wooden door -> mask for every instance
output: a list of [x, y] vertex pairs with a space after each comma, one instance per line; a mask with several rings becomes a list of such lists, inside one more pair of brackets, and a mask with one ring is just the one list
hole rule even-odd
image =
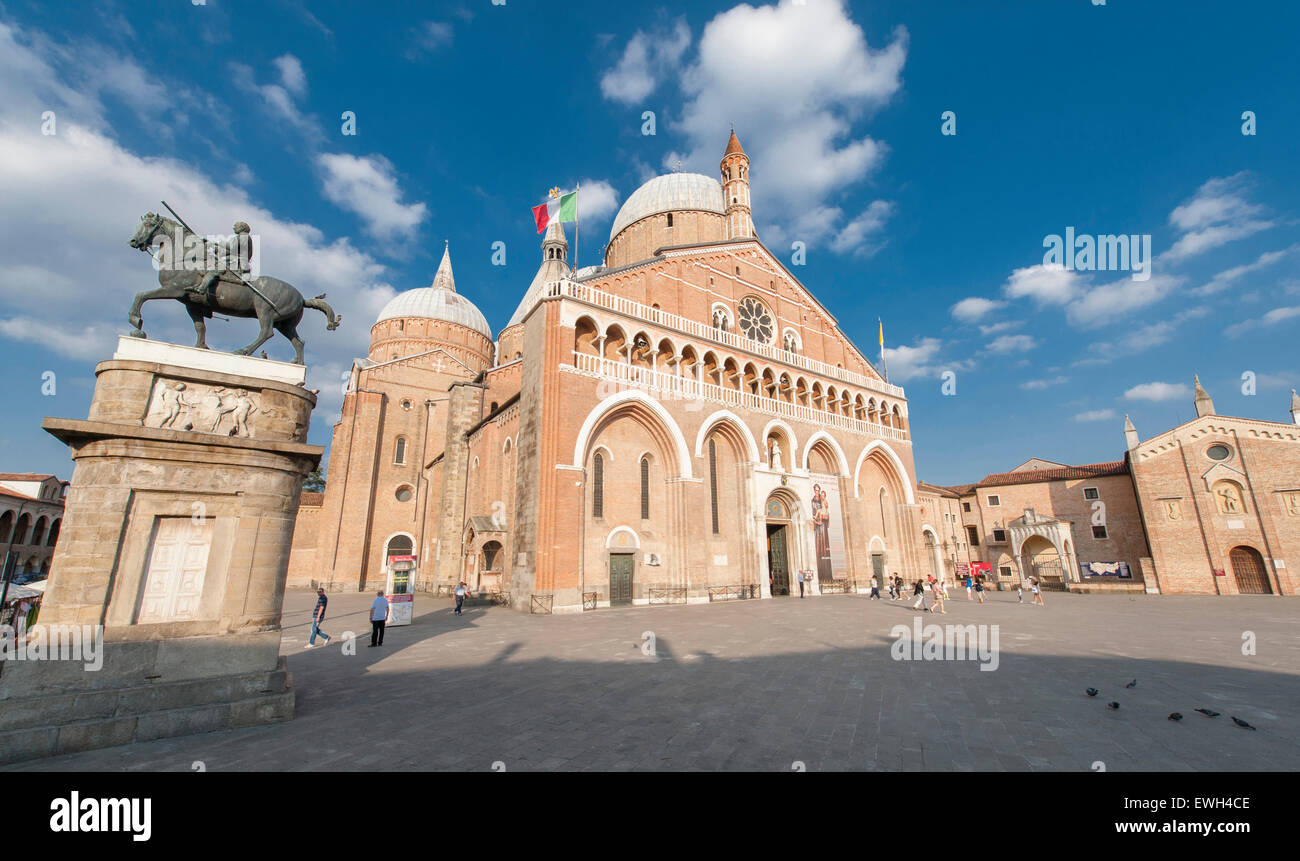
[[1271, 584], [1261, 555], [1254, 547], [1238, 546], [1230, 551], [1230, 561], [1235, 577], [1238, 589], [1241, 594], [1272, 594]]

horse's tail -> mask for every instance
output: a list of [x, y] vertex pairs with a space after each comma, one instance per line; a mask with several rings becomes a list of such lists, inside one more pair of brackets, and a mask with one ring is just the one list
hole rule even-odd
[[333, 331], [337, 328], [341, 321], [341, 316], [336, 316], [330, 305], [323, 301], [323, 293], [321, 297], [304, 300], [303, 305], [320, 311], [325, 314], [328, 320], [327, 326], [327, 330]]

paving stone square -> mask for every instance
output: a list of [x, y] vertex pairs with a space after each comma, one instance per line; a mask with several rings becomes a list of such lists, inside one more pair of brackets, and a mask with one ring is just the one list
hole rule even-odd
[[[580, 615], [528, 616], [497, 607], [470, 607], [458, 618], [447, 600], [417, 595], [415, 624], [388, 629], [384, 646], [369, 649], [368, 595], [332, 595], [325, 630], [335, 638], [329, 645], [304, 650], [314, 594], [296, 590], [287, 595], [282, 646], [297, 694], [296, 717], [288, 723], [149, 742], [19, 764], [17, 770], [189, 771], [200, 761], [208, 771], [377, 770], [761, 770], [1090, 771], [1100, 762], [1107, 771], [1300, 770], [1300, 604], [1277, 597], [1091, 596], [1047, 593], [1045, 608], [1017, 603], [1015, 593], [993, 593], [983, 606], [955, 591], [946, 617], [913, 611], [910, 604], [853, 595], [601, 610]], [[998, 669], [984, 672], [974, 660], [898, 661], [891, 658], [892, 627], [922, 623], [997, 625]], [[355, 654], [344, 654], [343, 633], [357, 633]], [[1246, 632], [1254, 633], [1255, 655], [1242, 654]], [[1198, 706], [1222, 713], [1215, 719], [1194, 712]], [[1232, 715], [1251, 723], [1253, 731], [1232, 724]]]

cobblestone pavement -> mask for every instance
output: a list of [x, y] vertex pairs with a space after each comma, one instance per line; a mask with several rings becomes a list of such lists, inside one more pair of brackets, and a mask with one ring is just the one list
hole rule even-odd
[[[550, 770], [662, 769], [685, 770], [1091, 770], [1098, 761], [1108, 770], [1300, 770], [1300, 603], [1290, 598], [1046, 595], [1047, 607], [1018, 605], [1013, 593], [996, 593], [982, 606], [955, 592], [946, 617], [914, 612], [908, 604], [846, 596], [607, 610], [572, 616], [527, 616], [496, 607], [472, 608], [455, 618], [446, 600], [417, 595], [415, 625], [389, 629], [383, 648], [368, 649], [367, 595], [332, 595], [326, 630], [336, 638], [329, 646], [304, 651], [312, 594], [292, 591], [287, 597], [283, 643], [297, 694], [296, 717], [289, 723], [131, 745], [21, 764], [24, 770], [190, 770], [198, 760], [209, 770]], [[926, 623], [998, 625], [1000, 651], [996, 671], [981, 671], [975, 660], [899, 661], [891, 659], [892, 626]], [[357, 631], [355, 654], [345, 654], [341, 633]], [[1243, 633], [1255, 634], [1257, 655], [1243, 656]], [[1259, 728], [1252, 732], [1233, 725], [1232, 714]], [[1223, 713], [1210, 719], [1193, 711], [1199, 706]], [[656, 655], [643, 653], [652, 631]]]

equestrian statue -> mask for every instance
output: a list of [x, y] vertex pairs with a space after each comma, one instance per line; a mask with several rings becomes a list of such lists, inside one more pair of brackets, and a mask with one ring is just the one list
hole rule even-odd
[[233, 353], [247, 356], [272, 337], [272, 328], [286, 337], [296, 349], [294, 363], [303, 364], [304, 342], [295, 330], [302, 317], [304, 308], [313, 308], [327, 315], [327, 330], [334, 331], [342, 320], [324, 300], [325, 294], [306, 300], [296, 288], [281, 279], [263, 275], [249, 279], [253, 249], [251, 232], [246, 222], [235, 222], [233, 236], [223, 243], [199, 236], [168, 206], [176, 220], [151, 212], [145, 214], [128, 244], [154, 257], [161, 287], [136, 294], [127, 319], [134, 328], [130, 335], [145, 338], [141, 309], [144, 302], [155, 299], [174, 299], [183, 303], [194, 324], [198, 348], [207, 349], [205, 320], [217, 313], [258, 319], [260, 327], [257, 339]]

